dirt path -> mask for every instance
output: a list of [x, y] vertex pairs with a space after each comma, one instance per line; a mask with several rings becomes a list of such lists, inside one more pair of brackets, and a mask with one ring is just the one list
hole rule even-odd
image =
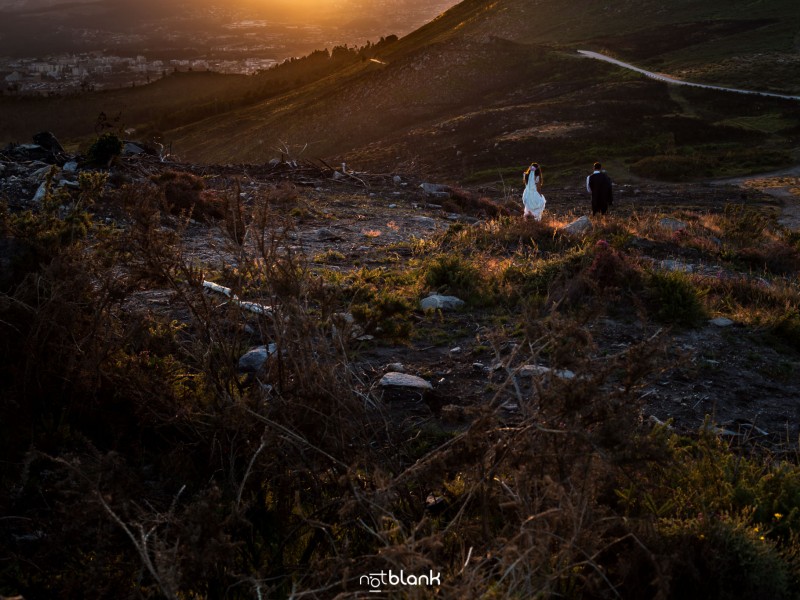
[[800, 165], [794, 167], [770, 173], [717, 180], [711, 183], [718, 185], [734, 185], [742, 188], [757, 190], [773, 197], [781, 201], [781, 215], [777, 221], [782, 225], [790, 229], [800, 230]]
[[648, 77], [668, 83], [715, 90], [763, 96], [800, 101], [800, 96], [785, 95], [781, 94], [760, 91], [726, 87], [685, 81], [663, 74], [651, 72], [600, 53], [578, 49], [578, 53], [589, 58], [605, 61], [630, 70], [643, 74]]

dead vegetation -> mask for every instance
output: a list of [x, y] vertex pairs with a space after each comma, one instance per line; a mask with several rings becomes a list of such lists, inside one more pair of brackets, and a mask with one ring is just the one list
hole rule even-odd
[[[382, 265], [331, 269], [338, 257], [311, 262], [298, 244], [299, 224], [322, 219], [299, 187], [270, 185], [243, 201], [241, 183], [216, 187], [222, 214], [208, 217], [224, 238], [225, 265], [199, 263], [185, 243], [202, 190], [193, 177], [169, 174], [161, 184], [186, 180], [178, 195], [191, 199], [175, 217], [152, 187], [128, 185], [109, 199], [87, 178], [82, 193], [50, 203], [50, 212], [4, 212], [2, 229], [15, 261], [0, 296], [3, 482], [0, 536], [7, 557], [0, 569], [0, 592], [28, 597], [106, 596], [129, 590], [132, 597], [275, 598], [356, 598], [372, 591], [372, 573], [439, 574], [433, 585], [384, 586], [390, 594], [407, 598], [665, 597], [794, 597], [798, 588], [797, 539], [800, 474], [790, 442], [751, 434], [720, 438], [710, 421], [701, 429], [649, 421], [646, 400], [653, 382], [691, 363], [675, 354], [675, 336], [697, 333], [710, 315], [726, 315], [749, 328], [751, 336], [774, 336], [787, 361], [796, 359], [798, 288], [785, 274], [800, 254], [796, 238], [759, 214], [732, 208], [720, 213], [679, 213], [688, 223], [679, 236], [658, 226], [661, 215], [638, 213], [606, 219], [585, 236], [567, 236], [559, 227], [566, 215], [535, 224], [499, 215], [474, 224], [458, 223], [402, 246], [376, 246]], [[383, 393], [376, 383], [389, 352], [402, 355], [408, 367], [438, 383], [432, 392]], [[461, 294], [468, 304], [460, 313], [423, 313], [414, 307], [430, 291]], [[116, 202], [126, 214], [126, 227], [103, 226], [87, 208]], [[249, 348], [273, 344], [261, 366], [243, 373], [237, 362]], [[212, 278], [263, 311], [205, 292], [201, 282]], [[751, 271], [747, 248], [781, 259]], [[693, 266], [692, 271], [660, 267], [667, 257]], [[609, 344], [609, 320], [626, 343]], [[463, 358], [450, 350], [463, 343]]]

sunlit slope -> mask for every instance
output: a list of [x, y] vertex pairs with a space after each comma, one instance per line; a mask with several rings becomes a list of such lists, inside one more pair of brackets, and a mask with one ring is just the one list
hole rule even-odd
[[458, 35], [476, 39], [498, 37], [523, 43], [544, 43], [603, 50], [627, 59], [640, 61], [645, 66], [654, 66], [719, 83], [734, 83], [741, 86], [765, 85], [775, 91], [800, 92], [800, 5], [794, 0], [706, 0], [672, 0], [668, 2], [649, 0], [611, 0], [604, 2], [593, 0], [465, 0], [443, 16], [409, 35], [394, 52], [425, 45], [432, 40]]
[[[677, 2], [577, 1], [466, 0], [395, 44], [379, 56], [383, 63], [366, 61], [278, 98], [169, 132], [177, 152], [187, 159], [214, 162], [266, 161], [286, 151], [297, 156], [355, 160], [375, 168], [403, 165], [444, 172], [472, 173], [550, 153], [551, 162], [568, 170], [581, 161], [578, 152], [604, 156], [613, 150], [630, 163], [643, 157], [680, 153], [689, 143], [760, 144], [769, 151], [774, 141], [779, 153], [791, 140], [790, 132], [800, 118], [795, 106], [750, 99], [744, 101], [673, 89], [577, 56], [577, 47], [605, 51], [652, 68], [715, 83], [797, 92], [798, 78], [788, 76], [799, 57], [795, 44], [800, 18], [793, 2]], [[765, 113], [782, 126], [770, 132], [782, 139], [776, 141], [750, 129], [747, 141], [742, 129], [729, 125]], [[696, 141], [691, 132], [704, 132]], [[747, 160], [733, 152], [734, 160]]]

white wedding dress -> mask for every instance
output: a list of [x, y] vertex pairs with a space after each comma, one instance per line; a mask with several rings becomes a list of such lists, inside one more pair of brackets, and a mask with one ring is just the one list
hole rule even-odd
[[523, 193], [524, 216], [532, 215], [537, 221], [541, 221], [546, 202], [545, 197], [537, 190], [536, 185], [540, 180], [540, 176], [534, 176], [532, 172], [528, 178], [528, 182]]

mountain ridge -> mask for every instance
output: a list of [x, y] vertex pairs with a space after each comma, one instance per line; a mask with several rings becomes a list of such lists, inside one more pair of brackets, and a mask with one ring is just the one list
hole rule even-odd
[[[706, 31], [715, 31], [709, 55], [718, 51], [719, 40], [729, 40], [741, 31], [763, 31], [776, 25], [797, 27], [797, 18], [789, 19], [789, 26], [776, 18], [788, 11], [788, 3], [781, 2], [741, 15], [743, 3], [699, 7], [683, 1], [665, 13], [660, 3], [615, 2], [614, 11], [586, 2], [573, 3], [572, 10], [586, 8], [587, 18], [564, 19], [553, 2], [466, 0], [379, 53], [384, 65], [358, 65], [280, 98], [168, 132], [184, 157], [202, 162], [257, 161], [270, 158], [263, 150], [286, 144], [319, 152], [322, 157], [352, 160], [373, 169], [389, 168], [397, 162], [443, 163], [439, 171], [468, 177], [488, 168], [524, 164], [528, 151], [520, 143], [504, 149], [498, 140], [516, 130], [533, 128], [530, 118], [522, 113], [527, 98], [551, 98], [539, 110], [549, 115], [546, 123], [582, 121], [580, 111], [593, 115], [598, 101], [607, 103], [600, 115], [613, 115], [614, 124], [601, 137], [595, 156], [613, 154], [627, 160], [659, 155], [656, 139], [647, 151], [632, 153], [620, 147], [617, 129], [623, 127], [659, 137], [655, 123], [674, 113], [711, 121], [705, 125], [727, 122], [753, 110], [798, 117], [795, 108], [773, 104], [746, 106], [739, 102], [673, 90], [664, 85], [640, 80], [617, 69], [582, 63], [576, 52], [579, 44], [597, 47], [623, 57], [639, 55], [653, 31], [653, 19], [662, 18], [665, 30], [693, 28], [694, 37], [667, 44], [662, 38], [660, 54], [648, 56], [643, 65], [670, 67], [662, 57], [690, 48], [698, 55]], [[509, 118], [502, 129], [478, 128], [481, 134], [437, 135], [444, 125], [498, 105], [521, 110], [516, 124]], [[631, 87], [646, 89], [649, 102], [632, 100], [634, 113], [641, 111], [639, 123], [627, 117], [626, 96]], [[538, 33], [531, 34], [523, 15], [540, 9], [545, 25]], [[479, 137], [508, 156], [500, 160], [470, 141]], [[736, 104], [735, 115], [714, 110], [713, 105]], [[779, 53], [761, 67], [762, 75], [785, 54]], [[570, 170], [569, 160], [562, 151], [555, 162]], [[716, 131], [719, 142], [729, 143], [730, 131]], [[610, 12], [617, 15], [610, 25], [599, 17]], [[618, 98], [608, 98], [608, 85], [618, 88]], [[599, 99], [582, 92], [586, 89], [598, 89]], [[552, 110], [556, 97], [564, 116]], [[564, 144], [577, 146], [581, 139], [565, 139]], [[791, 163], [792, 157], [785, 155], [775, 163]], [[635, 146], [634, 134], [622, 145]], [[681, 23], [687, 18], [699, 19], [691, 25]], [[786, 150], [785, 140], [775, 143]]]

